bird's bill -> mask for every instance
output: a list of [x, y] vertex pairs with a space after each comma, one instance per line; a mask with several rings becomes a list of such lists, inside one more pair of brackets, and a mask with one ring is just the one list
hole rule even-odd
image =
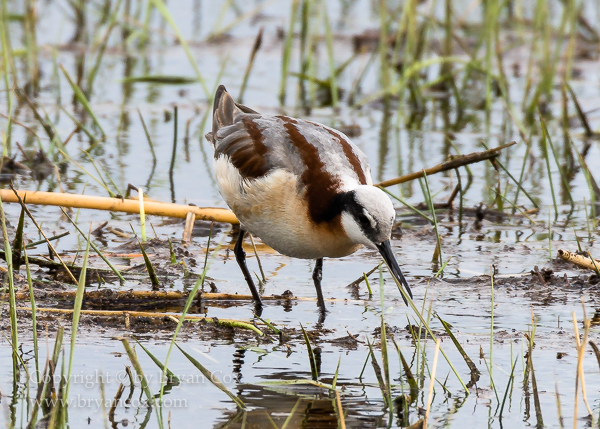
[[[376, 246], [383, 258], [390, 271], [395, 278], [397, 283], [402, 284], [407, 293], [412, 300], [412, 293], [407, 281], [404, 276], [400, 268], [392, 251], [389, 239], [379, 244], [376, 245]], [[406, 299], [403, 294], [403, 299], [408, 306], [408, 303]]]

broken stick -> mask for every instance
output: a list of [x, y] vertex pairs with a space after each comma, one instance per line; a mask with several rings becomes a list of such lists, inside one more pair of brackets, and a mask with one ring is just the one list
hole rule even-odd
[[433, 174], [458, 168], [459, 167], [486, 160], [496, 158], [499, 154], [500, 151], [516, 144], [516, 142], [515, 141], [481, 152], [476, 152], [464, 155], [455, 156], [451, 156], [449, 160], [443, 162], [433, 167], [408, 174], [400, 177], [375, 184], [378, 187], [386, 187], [418, 179], [424, 177], [424, 172], [428, 176]]
[[561, 259], [574, 264], [582, 268], [589, 269], [595, 271], [600, 276], [600, 260], [594, 259], [590, 256], [587, 256], [566, 250], [560, 249], [558, 251], [558, 255]]
[[[51, 192], [38, 192], [26, 190], [15, 190], [19, 197], [26, 198], [27, 204], [42, 205], [49, 205], [67, 207], [114, 211], [139, 214], [140, 210], [140, 204], [138, 199], [128, 199], [104, 197]], [[196, 214], [196, 219], [237, 224], [238, 220], [230, 210], [219, 208], [203, 208], [187, 205], [149, 201], [145, 199], [144, 204], [145, 214], [171, 217], [186, 218], [189, 212]], [[0, 197], [3, 202], [12, 203], [18, 202], [18, 197], [10, 190], [0, 190]]]

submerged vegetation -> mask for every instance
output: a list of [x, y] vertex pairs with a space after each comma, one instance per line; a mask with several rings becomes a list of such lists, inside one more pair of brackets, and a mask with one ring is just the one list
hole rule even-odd
[[[585, 1], [316, 0], [262, 1], [70, 0], [64, 1], [6, 0], [0, 1], [0, 133], [2, 144], [0, 207], [3, 241], [1, 254], [0, 422], [8, 428], [102, 427], [413, 427], [597, 427], [600, 421], [599, 285], [600, 157], [597, 68], [600, 52], [599, 4]], [[318, 318], [308, 262], [283, 258], [254, 237], [248, 250], [267, 310], [260, 317], [253, 315], [251, 298], [230, 254], [237, 233], [236, 219], [222, 205], [211, 170], [212, 148], [203, 138], [211, 126], [212, 94], [219, 83], [257, 111], [312, 118], [345, 132], [369, 156], [374, 180], [398, 204], [393, 247], [416, 296], [405, 308], [399, 288], [369, 250], [326, 263], [323, 287], [330, 311], [324, 322]]]

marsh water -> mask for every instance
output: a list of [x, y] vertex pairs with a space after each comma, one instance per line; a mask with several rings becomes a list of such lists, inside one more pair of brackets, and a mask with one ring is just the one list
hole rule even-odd
[[[438, 242], [433, 224], [395, 200], [398, 216], [392, 239], [394, 252], [414, 292], [414, 301], [436, 335], [447, 358], [438, 356], [429, 427], [562, 427], [571, 424], [577, 406], [578, 427], [597, 427], [600, 416], [600, 373], [593, 349], [587, 348], [582, 358], [590, 417], [580, 393], [575, 404], [577, 359], [573, 312], [580, 332], [585, 310], [590, 319], [599, 305], [597, 276], [556, 259], [557, 249], [597, 251], [598, 225], [585, 172], [578, 168], [565, 185], [555, 161], [544, 152], [538, 118], [527, 128], [530, 149], [518, 131], [524, 122], [519, 108], [530, 83], [541, 71], [526, 72], [531, 53], [529, 23], [536, 9], [525, 1], [516, 12], [523, 25], [503, 33], [505, 74], [518, 117], [513, 119], [499, 96], [488, 109], [476, 108], [486, 101], [485, 79], [461, 86], [465, 109], [433, 85], [420, 87], [421, 103], [376, 96], [381, 89], [379, 66], [369, 66], [378, 49], [356, 52], [357, 41], [378, 36], [382, 17], [376, 1], [312, 2], [316, 47], [312, 73], [326, 81], [329, 71], [323, 15], [326, 9], [332, 32], [333, 57], [337, 67], [353, 58], [337, 79], [342, 102], [335, 110], [327, 100], [302, 108], [298, 74], [288, 76], [285, 105], [279, 105], [282, 53], [294, 2], [276, 1], [253, 2], [184, 0], [165, 3], [211, 93], [221, 83], [237, 98], [257, 31], [264, 25], [264, 34], [242, 102], [258, 112], [303, 117], [346, 131], [369, 158], [375, 183], [441, 163], [447, 156], [485, 150], [514, 140], [518, 142], [497, 158], [516, 179], [523, 173], [522, 191], [514, 202], [517, 187], [501, 167], [483, 162], [461, 169], [462, 209], [457, 195], [452, 210], [436, 210], [442, 260], [432, 257]], [[69, 427], [293, 427], [340, 427], [334, 396], [325, 388], [289, 382], [312, 377], [307, 347], [300, 333], [301, 323], [320, 355], [320, 381], [331, 384], [339, 364], [337, 384], [347, 427], [407, 426], [424, 417], [436, 342], [426, 336], [415, 313], [403, 304], [399, 291], [374, 250], [362, 249], [348, 257], [325, 261], [323, 287], [329, 312], [323, 322], [317, 310], [312, 275], [314, 261], [291, 259], [269, 249], [256, 239], [257, 251], [267, 280], [261, 293], [276, 296], [288, 290], [303, 300], [266, 301], [262, 317], [290, 336], [283, 342], [255, 318], [251, 301], [208, 302], [190, 310], [190, 314], [258, 322], [266, 336], [232, 330], [203, 332], [205, 324], [185, 324], [177, 343], [197, 359], [248, 406], [241, 414], [232, 400], [202, 375], [177, 349], [170, 355], [169, 368], [181, 381], [165, 391], [160, 411], [147, 405], [138, 382], [132, 387], [124, 367], [132, 365], [118, 338], [136, 338], [164, 363], [175, 326], [127, 325], [120, 319], [82, 318], [73, 361], [68, 420]], [[40, 79], [35, 101], [64, 144], [51, 141], [29, 107], [12, 99], [11, 145], [4, 152], [33, 170], [2, 173], [18, 189], [109, 196], [104, 186], [123, 196], [129, 184], [143, 188], [148, 199], [207, 207], [226, 207], [217, 190], [212, 169], [212, 147], [203, 137], [210, 127], [208, 98], [201, 83], [167, 84], [164, 79], [130, 79], [150, 76], [198, 79], [175, 30], [155, 8], [150, 15], [147, 45], [139, 47], [147, 2], [82, 2], [83, 23], [71, 1], [35, 2], [37, 43]], [[158, 269], [161, 290], [190, 291], [203, 269], [208, 246], [207, 284], [222, 293], [249, 293], [232, 253], [235, 235], [230, 225], [197, 221], [190, 244], [181, 243], [184, 221], [149, 216], [147, 253]], [[83, 209], [69, 211], [83, 230], [108, 222], [95, 244], [120, 268], [136, 266], [141, 274], [126, 280], [89, 278], [87, 290], [151, 290], [132, 228], [140, 234], [140, 216]], [[7, 298], [3, 298], [0, 360], [0, 423], [7, 427], [26, 427], [36, 393], [30, 313], [19, 312], [19, 352], [29, 372], [13, 373]], [[65, 260], [81, 264], [86, 243], [55, 206], [29, 206], [48, 236], [71, 232], [53, 243]], [[594, 111], [600, 99], [597, 50], [588, 55], [575, 58], [571, 86], [593, 130], [599, 125]], [[85, 83], [111, 21], [105, 17], [107, 3], [118, 14], [88, 98], [106, 138], [78, 103], [60, 65], [79, 82]], [[9, 31], [18, 73], [26, 77], [28, 46], [22, 24], [25, 3], [7, 0]], [[369, 357], [369, 342], [381, 366], [381, 318], [387, 326], [390, 371], [395, 410], [389, 413]], [[572, 144], [584, 154], [590, 172], [600, 181], [600, 143], [586, 136], [570, 101]], [[40, 363], [51, 353], [58, 326], [65, 326], [67, 338], [71, 324], [69, 316], [38, 313]], [[562, 163], [567, 141], [561, 117], [561, 90], [544, 102], [549, 133]], [[420, 17], [431, 17], [429, 57], [436, 56], [435, 40], [443, 38], [444, 2], [414, 5]], [[459, 180], [454, 172], [427, 177], [433, 203], [446, 202]], [[399, 412], [401, 399], [410, 389], [391, 336], [415, 372], [419, 390], [405, 415]], [[481, 15], [469, 2], [452, 2], [456, 17], [476, 28], [461, 41], [472, 47]], [[424, 187], [414, 180], [387, 190], [415, 206], [425, 201]], [[435, 314], [452, 326], [453, 333], [482, 375], [465, 390], [472, 374]], [[153, 394], [160, 392], [160, 370], [138, 346], [137, 354]], [[32, 266], [36, 289], [67, 289], [48, 269]], [[301, 24], [295, 25], [289, 72], [300, 73]], [[21, 211], [17, 204], [3, 204], [11, 238]], [[170, 264], [168, 238], [191, 274]], [[32, 222], [25, 222], [25, 237], [32, 242], [42, 238]], [[546, 283], [531, 273], [535, 266], [555, 271]], [[111, 414], [109, 402], [123, 382], [126, 392]], [[551, 3], [549, 22], [560, 25], [560, 2]], [[252, 247], [246, 243], [250, 270], [261, 275]], [[146, 123], [157, 155], [155, 164], [138, 111]], [[593, 23], [597, 12], [587, 1], [580, 12]], [[375, 268], [368, 278], [374, 295], [370, 296], [365, 283], [347, 286]], [[319, 100], [319, 86], [306, 80], [310, 100]], [[433, 61], [418, 73], [436, 75], [442, 65]], [[30, 163], [38, 149], [49, 158], [42, 166]], [[9, 115], [8, 92], [0, 95], [0, 112]], [[29, 249], [29, 257], [49, 254], [46, 245]], [[600, 332], [593, 318], [588, 339], [598, 342]], [[106, 268], [101, 259], [92, 253], [89, 267]], [[406, 3], [383, 2], [391, 15]], [[152, 309], [180, 314], [182, 305]], [[96, 142], [69, 117], [85, 123]], [[535, 328], [532, 356], [527, 339]], [[469, 58], [456, 47], [455, 57]]]

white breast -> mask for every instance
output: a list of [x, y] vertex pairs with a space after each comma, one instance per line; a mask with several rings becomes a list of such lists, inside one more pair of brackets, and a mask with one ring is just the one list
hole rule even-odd
[[299, 191], [301, 187], [297, 176], [283, 169], [277, 169], [263, 177], [249, 180], [242, 178], [235, 167], [231, 164], [226, 156], [221, 156], [214, 161], [216, 179], [221, 195], [246, 229], [265, 243], [282, 254], [298, 258], [313, 259], [324, 257], [340, 257], [353, 253], [359, 246], [351, 242], [343, 231], [334, 235], [324, 233], [323, 228], [315, 227], [309, 219], [306, 206]]

